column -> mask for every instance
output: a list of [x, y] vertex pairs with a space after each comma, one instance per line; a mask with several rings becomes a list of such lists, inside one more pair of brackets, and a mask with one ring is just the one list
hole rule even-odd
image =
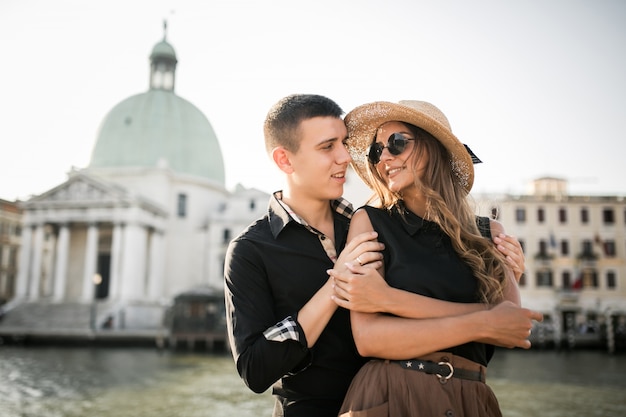
[[109, 285], [109, 300], [117, 300], [120, 298], [121, 288], [121, 266], [124, 254], [123, 251], [123, 239], [124, 225], [120, 223], [116, 223], [113, 228], [111, 248], [110, 282]]
[[56, 250], [56, 262], [54, 276], [54, 280], [53, 297], [54, 301], [60, 301], [64, 299], [67, 276], [67, 270], [69, 251], [69, 228], [68, 224], [61, 224], [60, 227]]
[[32, 262], [32, 278], [30, 282], [29, 299], [35, 301], [39, 299], [40, 291], [40, 286], [42, 266], [43, 244], [44, 228], [44, 224], [40, 224], [35, 227], [34, 238], [34, 242]]
[[19, 261], [15, 295], [17, 299], [25, 299], [28, 293], [30, 272], [30, 269], [32, 237], [32, 227], [26, 224], [22, 231], [22, 238]]
[[146, 263], [147, 230], [139, 225], [133, 224], [126, 224], [124, 231], [124, 256], [121, 267], [121, 298], [125, 300], [135, 300], [143, 298], [145, 289]]
[[98, 238], [98, 224], [93, 223], [88, 226], [84, 270], [82, 291], [81, 300], [84, 302], [89, 302], [93, 301], [94, 295], [94, 281], [93, 281], [97, 266]]
[[149, 254], [148, 295], [151, 300], [158, 301], [163, 295], [164, 260], [164, 236], [162, 231], [153, 231], [151, 234]]

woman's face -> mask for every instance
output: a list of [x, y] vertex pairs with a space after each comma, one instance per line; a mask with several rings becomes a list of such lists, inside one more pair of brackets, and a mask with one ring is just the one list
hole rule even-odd
[[[384, 124], [379, 127], [375, 141], [379, 146], [378, 147], [380, 160], [374, 166], [379, 175], [383, 180], [390, 191], [399, 193], [403, 193], [415, 188], [415, 180], [414, 173], [420, 177], [423, 173], [428, 157], [424, 150], [419, 153], [420, 160], [415, 164], [418, 153], [414, 152], [416, 144], [416, 139], [414, 135], [404, 123], [393, 121]], [[395, 154], [394, 149], [393, 142], [391, 145], [391, 153], [389, 141], [394, 142], [393, 134], [398, 134], [408, 140], [405, 147], [399, 154]], [[402, 144], [402, 139], [397, 137], [396, 143]], [[384, 146], [381, 151], [380, 145]]]

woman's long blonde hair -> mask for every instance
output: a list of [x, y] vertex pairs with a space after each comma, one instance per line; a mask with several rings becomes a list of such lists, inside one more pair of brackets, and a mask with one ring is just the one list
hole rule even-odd
[[[505, 258], [491, 242], [480, 234], [476, 221], [476, 216], [469, 203], [467, 192], [452, 171], [451, 158], [446, 148], [430, 134], [422, 129], [403, 122], [415, 136], [414, 146], [411, 152], [416, 155], [410, 168], [413, 172], [417, 189], [424, 194], [426, 202], [426, 210], [425, 219], [436, 223], [451, 240], [453, 248], [472, 270], [479, 283], [479, 294], [482, 302], [493, 303], [501, 300], [506, 283], [505, 274]], [[381, 207], [390, 210], [397, 206], [403, 198], [401, 194], [390, 191], [372, 164], [368, 163], [367, 172]], [[428, 160], [421, 178], [417, 175], [416, 167], [425, 154]]]

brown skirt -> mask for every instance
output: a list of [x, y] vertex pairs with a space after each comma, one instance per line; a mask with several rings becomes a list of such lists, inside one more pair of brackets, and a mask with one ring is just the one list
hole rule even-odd
[[[435, 375], [413, 370], [406, 370], [396, 363], [383, 360], [371, 360], [361, 368], [351, 383], [340, 411], [340, 417], [431, 417], [435, 416], [494, 417], [502, 417], [498, 402], [492, 390], [483, 382], [452, 377], [444, 383]], [[445, 360], [457, 368], [485, 373], [485, 367], [461, 357], [443, 352], [438, 352], [419, 358], [426, 361], [439, 362]]]

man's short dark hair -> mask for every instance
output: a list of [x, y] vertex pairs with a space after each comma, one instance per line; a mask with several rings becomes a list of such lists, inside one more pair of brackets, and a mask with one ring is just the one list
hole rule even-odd
[[297, 131], [302, 121], [317, 117], [332, 117], [340, 119], [344, 113], [340, 106], [332, 100], [324, 96], [309, 94], [294, 94], [285, 97], [278, 102], [269, 110], [264, 123], [264, 132], [266, 149], [269, 154], [276, 147], [281, 146], [292, 152], [296, 152], [299, 148], [300, 142]]

